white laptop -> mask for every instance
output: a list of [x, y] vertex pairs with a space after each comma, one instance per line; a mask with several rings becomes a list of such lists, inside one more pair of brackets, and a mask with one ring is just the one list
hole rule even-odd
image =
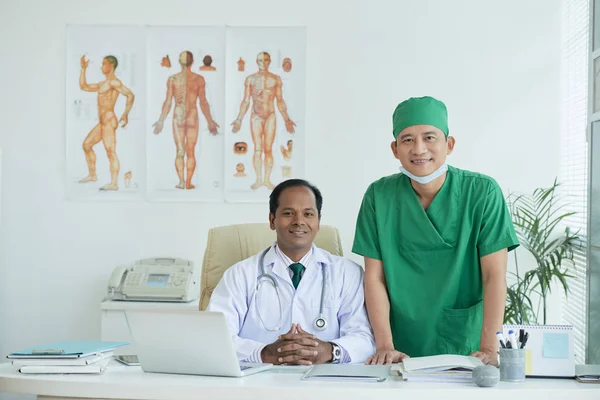
[[224, 315], [218, 312], [159, 310], [126, 310], [125, 314], [129, 329], [137, 350], [141, 368], [146, 372], [235, 377], [242, 377], [272, 368], [272, 364], [266, 364], [240, 363]]

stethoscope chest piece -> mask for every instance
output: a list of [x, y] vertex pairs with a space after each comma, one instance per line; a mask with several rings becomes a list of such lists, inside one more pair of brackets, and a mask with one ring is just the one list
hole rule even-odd
[[320, 330], [325, 330], [327, 326], [327, 322], [326, 319], [321, 316], [319, 316], [319, 317], [315, 319], [314, 324], [315, 329]]

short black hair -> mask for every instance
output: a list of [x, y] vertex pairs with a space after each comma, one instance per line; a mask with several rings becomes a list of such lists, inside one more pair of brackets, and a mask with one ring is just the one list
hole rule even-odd
[[286, 189], [292, 187], [297, 187], [301, 186], [310, 189], [313, 193], [315, 197], [316, 201], [318, 216], [321, 217], [321, 211], [323, 200], [322, 195], [318, 188], [311, 184], [307, 181], [302, 179], [290, 179], [282, 182], [277, 185], [270, 194], [269, 201], [270, 213], [274, 216], [279, 205], [279, 198], [282, 192]]

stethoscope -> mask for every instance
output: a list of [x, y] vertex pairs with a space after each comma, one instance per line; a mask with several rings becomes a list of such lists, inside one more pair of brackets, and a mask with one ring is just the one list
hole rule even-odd
[[[278, 331], [282, 328], [283, 313], [280, 293], [278, 284], [274, 276], [265, 272], [264, 263], [264, 257], [271, 247], [270, 247], [261, 252], [259, 258], [259, 262], [261, 273], [257, 279], [256, 297], [258, 298], [258, 294], [262, 283], [269, 281], [274, 288], [278, 299], [279, 307], [279, 313], [280, 317], [277, 325], [273, 328], [268, 328], [262, 318], [260, 311], [260, 308], [257, 304], [257, 309], [259, 317], [265, 329], [269, 331]], [[325, 267], [323, 264], [322, 269], [322, 288], [319, 312], [319, 316], [314, 320], [313, 324], [314, 328], [321, 331], [326, 329], [327, 325], [327, 321], [323, 315], [323, 311], [325, 295], [326, 277]]]

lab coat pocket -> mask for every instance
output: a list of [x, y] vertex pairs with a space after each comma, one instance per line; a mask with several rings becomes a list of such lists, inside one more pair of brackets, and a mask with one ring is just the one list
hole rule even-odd
[[339, 324], [338, 315], [342, 302], [341, 298], [326, 297], [323, 302], [322, 316], [326, 320], [327, 326], [323, 331], [314, 329], [314, 322], [317, 317], [321, 316], [320, 309], [320, 299], [315, 299], [311, 302], [312, 308], [310, 317], [308, 317], [311, 322], [311, 331], [321, 339], [326, 341], [335, 339], [339, 337]]
[[483, 299], [469, 308], [461, 309], [457, 309], [445, 308], [438, 329], [439, 337], [438, 346], [439, 354], [453, 354], [468, 355], [473, 352], [479, 350], [480, 339], [483, 316]]
[[[323, 308], [325, 313], [327, 309], [331, 309], [333, 308], [337, 311], [341, 305], [342, 300], [341, 298], [325, 297], [323, 300]], [[316, 309], [318, 313], [320, 308], [321, 302], [320, 296], [319, 298], [315, 299], [312, 300], [311, 304], [313, 309]]]

